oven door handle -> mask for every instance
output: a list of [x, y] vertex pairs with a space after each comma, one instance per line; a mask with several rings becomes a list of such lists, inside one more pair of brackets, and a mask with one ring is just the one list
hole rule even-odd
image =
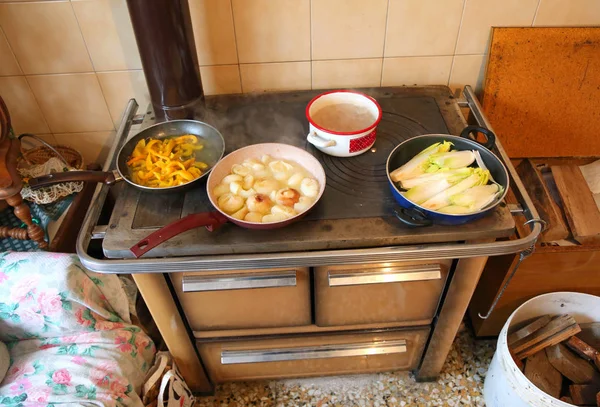
[[350, 270], [328, 271], [328, 283], [329, 287], [390, 283], [410, 282], [434, 280], [438, 280], [442, 278], [441, 268], [440, 264], [424, 264], [426, 265], [403, 266], [396, 267], [361, 270]]
[[274, 362], [329, 358], [395, 354], [407, 352], [407, 345], [405, 340], [391, 340], [352, 344], [327, 345], [303, 347], [250, 350], [223, 350], [221, 353], [221, 364], [225, 365], [234, 364]]
[[289, 287], [296, 286], [297, 282], [297, 275], [295, 270], [286, 270], [284, 271], [270, 272], [217, 275], [210, 275], [206, 276], [198, 275], [185, 275], [182, 280], [182, 292], [188, 292], [223, 291], [243, 289], [272, 288]]

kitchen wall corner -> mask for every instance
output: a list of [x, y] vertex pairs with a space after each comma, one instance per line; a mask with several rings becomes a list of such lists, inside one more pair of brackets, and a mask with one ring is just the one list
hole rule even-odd
[[[189, 0], [198, 57], [204, 89], [207, 95], [280, 90], [444, 84], [456, 90], [468, 83], [482, 90], [491, 28], [497, 26], [559, 26], [600, 25], [600, 0], [343, 0]], [[148, 103], [149, 97], [125, 0], [50, 0], [30, 1], [0, 0], [0, 92], [11, 112], [16, 133], [33, 132], [60, 143], [70, 144], [81, 149], [87, 162], [99, 160], [111, 141], [128, 98], [135, 97], [144, 109]]]

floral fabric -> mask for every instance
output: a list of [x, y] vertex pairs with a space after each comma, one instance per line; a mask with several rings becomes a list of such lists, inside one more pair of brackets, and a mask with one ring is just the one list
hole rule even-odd
[[144, 376], [149, 367], [155, 352], [154, 344], [141, 329], [131, 324], [126, 294], [117, 276], [97, 274], [84, 269], [75, 255], [44, 253], [1, 253], [0, 258], [0, 340], [7, 342], [11, 357], [11, 366], [0, 386], [0, 406], [20, 406], [35, 405], [54, 406], [58, 403], [73, 403], [85, 405], [141, 405], [139, 394]]

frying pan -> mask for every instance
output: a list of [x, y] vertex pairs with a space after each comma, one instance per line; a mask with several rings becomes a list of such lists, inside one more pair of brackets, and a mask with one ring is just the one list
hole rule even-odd
[[[290, 145], [275, 143], [265, 143], [252, 145], [236, 150], [222, 159], [212, 170], [207, 182], [207, 192], [210, 202], [217, 211], [192, 214], [178, 220], [156, 231], [129, 249], [138, 258], [153, 248], [179, 234], [197, 227], [206, 227], [210, 232], [228, 221], [247, 229], [274, 229], [284, 227], [302, 218], [319, 200], [324, 192], [326, 180], [324, 169], [316, 158], [306, 151]], [[214, 188], [221, 182], [223, 178], [231, 173], [231, 169], [234, 164], [240, 164], [247, 159], [259, 159], [265, 154], [270, 156], [274, 159], [281, 159], [294, 162], [300, 165], [318, 181], [320, 188], [318, 195], [311, 206], [305, 211], [285, 220], [271, 223], [262, 223], [250, 222], [233, 218], [218, 207], [216, 198], [213, 193]]]
[[[54, 173], [29, 180], [29, 185], [32, 189], [36, 189], [58, 183], [72, 181], [100, 182], [109, 185], [124, 180], [134, 187], [149, 193], [164, 193], [184, 190], [199, 182], [223, 156], [225, 147], [224, 139], [218, 130], [203, 122], [191, 120], [174, 120], [153, 125], [146, 128], [127, 141], [121, 148], [117, 157], [117, 166], [116, 170], [104, 172], [100, 171], [71, 171], [60, 173]], [[127, 162], [138, 142], [143, 139], [167, 139], [180, 136], [189, 134], [197, 136], [204, 148], [196, 153], [196, 159], [207, 164], [208, 168], [204, 170], [200, 177], [181, 185], [162, 188], [144, 186], [137, 184], [130, 179], [130, 173]]]
[[[495, 135], [488, 129], [477, 126], [468, 126], [461, 133], [460, 137], [444, 134], [421, 135], [407, 140], [400, 144], [390, 153], [387, 163], [387, 173], [389, 185], [393, 196], [401, 208], [395, 212], [397, 218], [406, 225], [414, 227], [436, 224], [447, 225], [459, 225], [479, 219], [492, 213], [505, 197], [509, 188], [509, 178], [507, 169], [497, 156], [491, 150], [495, 144]], [[435, 143], [449, 141], [453, 143], [453, 150], [473, 150], [479, 152], [484, 163], [496, 183], [502, 186], [504, 190], [500, 197], [492, 204], [476, 212], [469, 214], [447, 214], [425, 208], [412, 202], [402, 195], [400, 190], [390, 177], [390, 173], [407, 162], [424, 149]], [[483, 145], [470, 137], [473, 132], [478, 132], [486, 135], [487, 140]]]

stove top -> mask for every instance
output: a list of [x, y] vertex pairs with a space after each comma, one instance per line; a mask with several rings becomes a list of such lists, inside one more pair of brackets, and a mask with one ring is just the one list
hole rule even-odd
[[[304, 148], [320, 160], [326, 172], [327, 184], [322, 200], [301, 220], [283, 229], [265, 231], [250, 231], [228, 223], [215, 232], [198, 229], [180, 235], [149, 252], [146, 256], [153, 257], [213, 254], [247, 253], [365, 247], [432, 242], [444, 242], [491, 237], [505, 237], [512, 233], [514, 222], [507, 209], [501, 205], [492, 216], [466, 225], [449, 227], [437, 226], [416, 229], [403, 226], [392, 216], [395, 204], [388, 187], [385, 166], [389, 152], [404, 140], [421, 134], [440, 133], [458, 134], [465, 125], [457, 105], [446, 87], [427, 87], [423, 88], [383, 88], [360, 90], [378, 99], [384, 113], [377, 131], [377, 141], [370, 150], [358, 156], [347, 158], [332, 157], [321, 152], [305, 141], [308, 128], [303, 112], [309, 100], [320, 92], [316, 91], [293, 93], [207, 97], [206, 106], [196, 117], [218, 128], [226, 140], [226, 154], [248, 144], [267, 142], [281, 142]], [[186, 193], [165, 195], [148, 195], [124, 184], [116, 204], [103, 245], [105, 255], [110, 258], [124, 258], [133, 256], [127, 249], [157, 228], [189, 214], [214, 210], [209, 202], [203, 185]]]

